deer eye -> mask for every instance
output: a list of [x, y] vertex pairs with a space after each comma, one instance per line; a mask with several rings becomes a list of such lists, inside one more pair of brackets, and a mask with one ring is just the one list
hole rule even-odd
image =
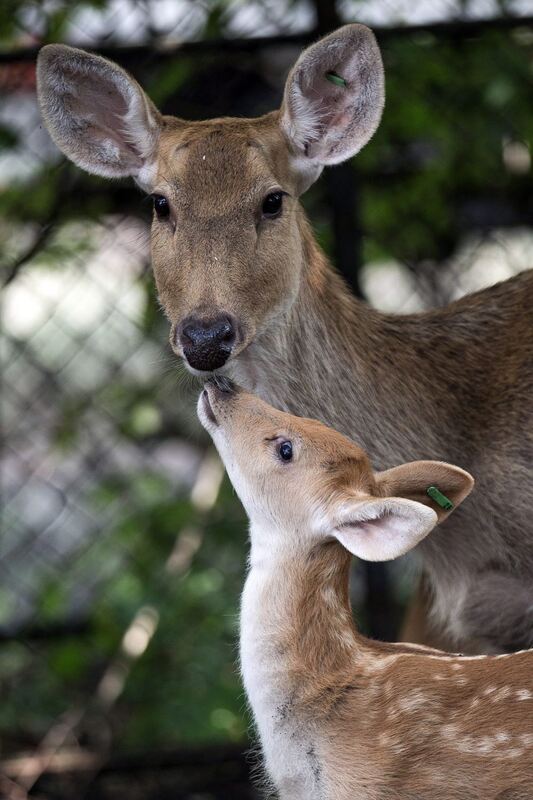
[[164, 219], [169, 217], [170, 212], [170, 208], [169, 204], [167, 200], [164, 196], [158, 195], [152, 195], [153, 202], [153, 206], [158, 219]]
[[280, 443], [278, 447], [278, 452], [279, 456], [282, 461], [287, 462], [291, 461], [293, 456], [293, 450], [292, 441], [286, 440]]
[[265, 198], [262, 205], [262, 213], [264, 217], [271, 218], [275, 218], [281, 213], [283, 200], [283, 192], [279, 191], [268, 194]]

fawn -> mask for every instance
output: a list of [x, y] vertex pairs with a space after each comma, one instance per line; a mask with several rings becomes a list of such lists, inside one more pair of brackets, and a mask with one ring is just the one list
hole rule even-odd
[[389, 560], [411, 549], [468, 496], [473, 486], [472, 476], [457, 467], [434, 461], [413, 462], [375, 473], [365, 452], [340, 434], [318, 422], [277, 411], [255, 396], [223, 383], [210, 382], [200, 396], [198, 415], [213, 439], [250, 520], [251, 556], [242, 599], [240, 649], [243, 680], [260, 736], [269, 775], [282, 800], [505, 800], [533, 798], [533, 650], [509, 655], [462, 657], [419, 646], [384, 644], [364, 638], [354, 627], [348, 592], [351, 553], [369, 560]]
[[475, 471], [479, 486], [474, 498], [420, 546], [433, 597], [433, 616], [455, 641], [472, 652], [516, 649], [533, 643], [533, 528], [531, 521], [533, 442], [533, 271], [433, 312], [402, 317], [379, 313], [352, 297], [317, 245], [298, 199], [325, 167], [353, 156], [369, 141], [380, 120], [384, 99], [384, 77], [379, 48], [370, 29], [353, 23], [342, 28], [304, 50], [288, 77], [281, 109], [256, 119], [220, 119], [192, 122], [160, 114], [138, 83], [117, 65], [96, 55], [61, 45], [43, 47], [37, 65], [38, 88], [44, 119], [56, 144], [77, 164], [90, 172], [112, 178], [130, 176], [153, 197], [152, 260], [160, 300], [171, 324], [171, 345], [190, 371], [201, 376], [219, 370], [280, 408], [319, 419], [347, 435], [356, 436], [378, 467], [432, 454]]

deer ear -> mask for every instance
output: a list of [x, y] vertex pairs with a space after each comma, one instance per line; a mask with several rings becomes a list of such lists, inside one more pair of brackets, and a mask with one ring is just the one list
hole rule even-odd
[[42, 47], [37, 62], [37, 89], [43, 117], [53, 140], [69, 159], [89, 172], [107, 177], [133, 176], [141, 185], [148, 186], [154, 166], [156, 149], [162, 122], [162, 117], [136, 81], [117, 65], [101, 57], [68, 46], [55, 44]]
[[385, 561], [397, 558], [415, 547], [433, 528], [437, 522], [437, 515], [432, 509], [418, 502], [398, 498], [372, 499], [355, 499], [349, 503], [344, 503], [333, 534], [350, 553], [368, 561]]
[[[379, 494], [383, 496], [392, 496], [409, 499], [425, 505], [434, 510], [440, 523], [467, 497], [474, 487], [474, 479], [469, 473], [462, 469], [444, 462], [432, 461], [417, 461], [404, 464], [382, 472], [374, 474]], [[451, 507], [446, 503], [446, 499], [450, 501]]]
[[351, 497], [341, 503], [335, 514], [333, 534], [349, 551], [363, 559], [371, 561], [382, 561], [396, 558], [414, 548], [437, 524], [443, 520], [468, 496], [474, 485], [474, 480], [468, 472], [443, 462], [419, 461], [409, 463], [375, 474], [376, 490], [380, 497]]
[[369, 140], [379, 124], [384, 102], [384, 74], [380, 51], [373, 33], [365, 25], [351, 24], [343, 27], [306, 49], [295, 64], [287, 80], [281, 112], [281, 126], [301, 169], [320, 168], [325, 165], [338, 163], [356, 154]]

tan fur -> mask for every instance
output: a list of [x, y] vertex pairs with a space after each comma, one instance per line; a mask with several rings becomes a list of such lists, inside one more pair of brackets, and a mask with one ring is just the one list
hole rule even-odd
[[[73, 161], [89, 171], [105, 176], [132, 175], [145, 190], [166, 197], [171, 210], [168, 219], [154, 219], [152, 233], [153, 268], [161, 302], [171, 324], [171, 345], [183, 357], [180, 329], [190, 316], [203, 322], [230, 315], [237, 325], [231, 355], [222, 371], [280, 408], [320, 419], [361, 442], [379, 468], [433, 455], [475, 471], [478, 479], [475, 497], [421, 547], [434, 620], [450, 639], [471, 652], [503, 652], [533, 643], [533, 527], [531, 523], [533, 441], [533, 276], [531, 272], [432, 312], [402, 317], [380, 314], [352, 297], [317, 245], [298, 198], [325, 166], [353, 155], [368, 141], [379, 121], [383, 102], [383, 70], [375, 38], [365, 26], [348, 25], [305, 50], [289, 76], [281, 109], [257, 119], [223, 119], [195, 122], [160, 116], [136, 82], [110, 61], [55, 44], [42, 49], [38, 64], [39, 92], [44, 118], [55, 141]], [[262, 219], [261, 208], [264, 197], [277, 188], [287, 192], [279, 218]], [[346, 88], [333, 85], [324, 77], [331, 69], [346, 78]]]
[[[286, 565], [286, 570], [267, 591], [272, 594], [290, 593], [288, 609], [294, 609], [294, 616], [279, 622], [278, 644], [287, 654], [287, 668], [293, 693], [292, 711], [300, 725], [311, 724], [317, 732], [317, 757], [322, 767], [328, 792], [323, 797], [351, 800], [359, 789], [362, 798], [467, 800], [490, 800], [516, 785], [527, 787], [533, 796], [533, 651], [500, 658], [486, 656], [481, 661], [411, 652], [384, 654], [379, 646], [363, 637], [354, 629], [348, 599], [349, 560], [335, 543], [312, 556], [309, 563], [294, 562]], [[338, 605], [326, 604], [320, 595], [326, 592], [337, 597]], [[524, 686], [530, 693], [530, 699], [520, 700]]]
[[[362, 636], [354, 625], [348, 594], [350, 555], [329, 531], [336, 512], [349, 495], [359, 499], [389, 497], [391, 492], [432, 504], [420, 489], [436, 480], [458, 507], [471, 491], [472, 479], [461, 470], [441, 463], [419, 462], [375, 474], [365, 453], [346, 438], [316, 422], [275, 411], [253, 395], [210, 384], [199, 404], [199, 414], [219, 449], [250, 518], [252, 548], [250, 581], [254, 587], [253, 605], [243, 597], [241, 647], [249, 663], [243, 662], [244, 677], [263, 743], [268, 768], [283, 800], [304, 797], [308, 800], [498, 800], [533, 796], [533, 651], [501, 656], [465, 657], [416, 646], [373, 642]], [[277, 459], [271, 443], [290, 439], [294, 449], [293, 462], [286, 464]], [[279, 737], [282, 752], [288, 740], [298, 756], [285, 763], [274, 745]], [[273, 689], [260, 709], [261, 694], [249, 679], [260, 670], [261, 689]], [[317, 517], [325, 520], [318, 535], [311, 533]]]

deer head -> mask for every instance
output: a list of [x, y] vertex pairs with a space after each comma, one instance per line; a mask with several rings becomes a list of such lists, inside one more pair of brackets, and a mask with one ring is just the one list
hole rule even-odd
[[119, 66], [99, 56], [62, 45], [48, 45], [41, 50], [38, 61], [38, 91], [44, 120], [56, 145], [76, 164], [91, 173], [111, 178], [131, 177], [153, 197], [152, 258], [159, 296], [171, 324], [171, 345], [192, 372], [204, 373], [219, 369], [243, 352], [263, 331], [273, 329], [296, 300], [305, 267], [305, 223], [298, 199], [328, 164], [336, 164], [356, 154], [371, 138], [380, 120], [384, 99], [384, 78], [380, 53], [372, 32], [365, 26], [354, 24], [345, 26], [303, 51], [287, 80], [281, 109], [256, 119], [216, 119], [204, 122], [191, 122], [160, 114], [136, 81]]
[[[471, 475], [458, 467], [435, 461], [417, 461], [375, 473], [365, 452], [346, 437], [317, 421], [298, 417], [276, 410], [256, 396], [243, 391], [226, 381], [208, 383], [198, 402], [199, 417], [213, 439], [254, 528], [268, 530], [269, 543], [273, 546], [272, 531], [279, 531], [281, 545], [291, 547], [290, 532], [297, 532], [311, 546], [319, 541], [335, 538], [350, 552], [368, 561], [382, 561], [396, 558], [412, 549], [470, 493], [474, 483]], [[434, 491], [428, 495], [428, 489], [437, 491], [448, 503], [436, 500]]]

